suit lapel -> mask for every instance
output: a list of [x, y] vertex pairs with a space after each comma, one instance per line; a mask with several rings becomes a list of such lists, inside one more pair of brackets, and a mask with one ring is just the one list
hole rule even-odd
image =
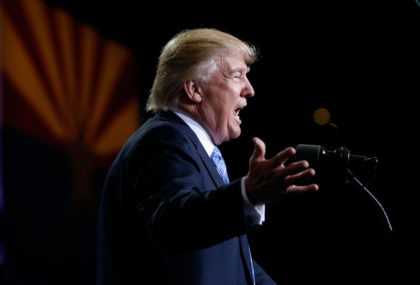
[[221, 187], [225, 184], [222, 178], [215, 167], [213, 162], [207, 153], [196, 135], [186, 123], [172, 111], [168, 111], [164, 112], [159, 112], [158, 116], [172, 122], [176, 124], [183, 129], [183, 133], [188, 136], [195, 147], [200, 158], [210, 175], [214, 183], [217, 187]]
[[252, 271], [251, 273], [252, 267], [251, 262], [252, 258], [250, 254], [250, 249], [247, 237], [244, 235], [242, 235], [239, 237], [241, 249], [241, 255], [245, 264], [246, 264], [247, 277], [248, 277], [249, 284], [253, 284]]

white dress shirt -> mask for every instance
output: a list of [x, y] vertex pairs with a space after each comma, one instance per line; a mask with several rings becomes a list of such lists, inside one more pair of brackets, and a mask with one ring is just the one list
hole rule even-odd
[[[265, 204], [259, 205], [253, 205], [249, 200], [246, 194], [245, 187], [245, 180], [244, 176], [241, 180], [241, 190], [242, 196], [244, 200], [245, 213], [251, 213], [246, 218], [248, 222], [252, 225], [258, 224], [261, 225], [265, 220]], [[179, 112], [175, 112], [192, 130], [197, 136], [200, 142], [209, 156], [209, 158], [215, 146], [210, 136], [202, 126], [196, 121], [190, 117], [186, 115]], [[248, 211], [245, 210], [248, 207]], [[254, 209], [250, 211], [250, 209]]]

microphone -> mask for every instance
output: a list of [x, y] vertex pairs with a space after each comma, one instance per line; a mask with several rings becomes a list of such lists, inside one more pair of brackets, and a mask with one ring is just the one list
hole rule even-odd
[[307, 160], [312, 168], [319, 170], [326, 167], [336, 170], [344, 170], [349, 169], [371, 171], [375, 171], [378, 163], [377, 157], [373, 157], [351, 154], [350, 150], [344, 147], [339, 147], [333, 150], [328, 150], [324, 147], [319, 145], [299, 144], [296, 148], [296, 161], [301, 160]]
[[344, 147], [339, 147], [333, 150], [328, 150], [324, 147], [319, 145], [300, 144], [296, 146], [296, 152], [295, 157], [296, 161], [303, 160], [307, 160], [312, 168], [314, 168], [317, 174], [323, 170], [328, 174], [331, 174], [328, 172], [337, 173], [333, 171], [338, 171], [342, 174], [347, 174], [346, 182], [351, 181], [359, 188], [366, 192], [375, 202], [377, 204], [387, 223], [388, 229], [392, 232], [393, 228], [386, 212], [384, 208], [377, 198], [372, 194], [358, 178], [354, 175], [353, 171], [358, 172], [358, 171], [362, 172], [366, 175], [370, 175], [375, 172], [378, 162], [377, 157], [373, 157], [351, 154], [350, 150]]

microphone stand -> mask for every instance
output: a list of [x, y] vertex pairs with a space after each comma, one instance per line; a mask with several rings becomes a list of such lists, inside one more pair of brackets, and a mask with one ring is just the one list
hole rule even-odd
[[379, 207], [381, 211], [381, 212], [385, 219], [387, 223], [388, 228], [392, 233], [393, 229], [390, 220], [386, 212], [386, 211], [382, 205], [379, 201], [365, 186], [353, 173], [349, 168], [346, 168], [346, 173], [349, 179], [347, 181], [351, 182], [357, 187], [363, 191], [365, 191], [375, 202]]

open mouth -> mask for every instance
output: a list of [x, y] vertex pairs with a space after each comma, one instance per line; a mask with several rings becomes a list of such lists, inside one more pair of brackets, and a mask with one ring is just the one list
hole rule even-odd
[[236, 119], [240, 121], [240, 115], [239, 115], [241, 110], [246, 106], [241, 106], [243, 107], [240, 107], [236, 109], [235, 108], [234, 115], [236, 118]]

